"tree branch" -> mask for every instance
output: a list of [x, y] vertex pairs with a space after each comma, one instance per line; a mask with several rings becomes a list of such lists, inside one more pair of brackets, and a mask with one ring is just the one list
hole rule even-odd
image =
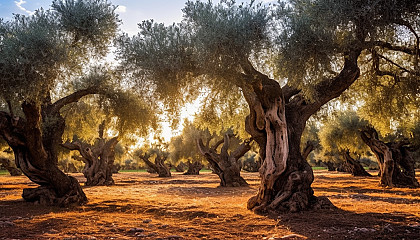
[[[377, 53], [377, 57], [378, 56], [388, 62], [397, 67], [403, 71], [402, 73], [406, 72], [411, 73], [415, 75], [420, 75], [420, 73], [417, 73], [409, 70], [396, 63], [388, 58], [382, 55]], [[388, 73], [387, 75], [389, 75]]]
[[237, 160], [246, 154], [251, 148], [250, 143], [253, 140], [247, 140], [239, 146], [231, 155]]
[[302, 154], [303, 159], [305, 159], [306, 160], [309, 155], [313, 150], [314, 149], [314, 145], [311, 141], [307, 141], [307, 142]]
[[282, 90], [284, 98], [286, 103], [288, 103], [291, 97], [301, 92], [302, 91], [296, 88], [292, 87], [290, 87], [290, 86], [286, 84], [286, 85], [282, 87]]
[[[394, 51], [402, 52], [411, 55], [416, 55], [416, 50], [407, 47], [401, 46], [396, 46], [384, 41], [368, 41], [370, 42], [366, 42], [363, 44], [367, 47], [365, 48], [371, 48], [376, 46]], [[418, 56], [420, 54], [418, 53], [417, 53]]]
[[73, 93], [67, 96], [56, 101], [52, 106], [51, 112], [52, 114], [57, 113], [61, 110], [61, 108], [71, 103], [77, 102], [78, 101], [83, 97], [87, 95], [100, 93], [99, 88], [95, 87], [88, 87], [90, 88], [80, 90]]
[[344, 67], [337, 76], [331, 79], [327, 79], [322, 81], [315, 86], [316, 98], [315, 102], [309, 103], [306, 100], [302, 101], [301, 110], [301, 116], [306, 120], [313, 114], [319, 110], [319, 108], [331, 100], [340, 96], [360, 75], [360, 70], [357, 63], [358, 58], [361, 53], [361, 48], [357, 48], [349, 52], [345, 57]]

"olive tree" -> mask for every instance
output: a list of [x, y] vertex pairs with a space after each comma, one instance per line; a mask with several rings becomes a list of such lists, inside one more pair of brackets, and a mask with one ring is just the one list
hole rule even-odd
[[183, 174], [188, 175], [199, 175], [199, 171], [204, 167], [204, 158], [200, 153], [198, 149], [196, 144], [196, 140], [200, 138], [209, 138], [211, 135], [208, 129], [202, 130], [196, 127], [193, 122], [187, 121], [184, 124], [183, 129], [180, 135], [172, 138], [170, 142], [169, 147], [170, 156], [171, 160], [174, 165], [178, 164], [184, 165], [188, 170]]
[[415, 150], [410, 143], [409, 139], [400, 139], [388, 142], [383, 141], [374, 127], [367, 127], [361, 131], [361, 137], [363, 140], [375, 155], [380, 167], [380, 185], [384, 187], [388, 187], [392, 188], [393, 186], [400, 187], [419, 187], [420, 185], [415, 175], [415, 161], [412, 156], [411, 151]]
[[354, 112], [349, 111], [341, 113], [337, 116], [328, 118], [321, 129], [319, 134], [320, 142], [323, 148], [323, 156], [339, 156], [344, 171], [350, 173], [354, 176], [371, 176], [363, 167], [358, 160], [363, 155], [365, 155], [368, 150], [360, 136], [360, 131], [369, 125], [366, 120], [362, 119]]
[[[386, 59], [397, 59], [402, 55], [406, 56], [407, 62], [406, 71], [391, 69], [392, 74], [409, 77], [398, 78], [406, 83], [417, 83], [418, 38], [416, 30], [420, 5], [415, 1], [402, 1], [384, 0], [374, 1], [343, 0], [289, 1], [272, 5], [257, 4], [253, 1], [249, 4], [237, 4], [233, 1], [226, 0], [216, 4], [210, 2], [188, 1], [184, 9], [184, 18], [181, 23], [168, 26], [148, 21], [139, 24], [140, 32], [135, 37], [122, 36], [119, 42], [119, 54], [123, 66], [127, 71], [139, 76], [146, 76], [154, 85], [158, 94], [169, 96], [170, 104], [182, 102], [182, 95], [186, 90], [198, 95], [200, 89], [206, 89], [216, 96], [223, 92], [225, 96], [241, 93], [249, 108], [249, 114], [245, 121], [245, 129], [259, 146], [262, 163], [260, 170], [261, 183], [257, 195], [248, 200], [248, 208], [259, 213], [298, 211], [312, 208], [327, 207], [332, 204], [326, 199], [315, 197], [311, 186], [314, 176], [311, 168], [302, 156], [300, 144], [306, 121], [324, 105], [333, 99], [338, 97], [361, 76], [378, 76], [386, 74], [381, 67], [390, 64]], [[404, 32], [407, 38], [399, 37], [399, 32]], [[383, 56], [377, 61], [375, 52]], [[368, 71], [373, 68], [380, 71]], [[377, 81], [384, 81], [379, 76]]]
[[[115, 168], [115, 149], [118, 143], [122, 140], [126, 142], [130, 141], [133, 134], [138, 136], [145, 135], [149, 127], [153, 127], [156, 122], [155, 116], [149, 106], [146, 106], [142, 99], [130, 91], [114, 91], [92, 99], [100, 103], [82, 101], [80, 104], [75, 104], [62, 111], [65, 116], [68, 123], [65, 135], [74, 135], [72, 137], [68, 136], [67, 141], [60, 146], [70, 150], [77, 150], [81, 156], [79, 159], [85, 163], [83, 173], [87, 180], [85, 184], [89, 186], [106, 185], [113, 185], [114, 181], [112, 175]], [[107, 133], [110, 131], [115, 133], [111, 136]], [[88, 134], [95, 128], [94, 134]], [[91, 121], [86, 121], [87, 117]]]
[[16, 164], [30, 180], [40, 185], [39, 187], [24, 189], [22, 197], [27, 201], [35, 201], [45, 204], [61, 206], [76, 205], [87, 203], [87, 199], [78, 182], [75, 178], [64, 174], [57, 166], [57, 148], [62, 141], [62, 137], [65, 127], [65, 119], [60, 112], [65, 106], [78, 101], [84, 96], [108, 92], [113, 86], [108, 73], [93, 71], [85, 75], [90, 58], [99, 60], [105, 56], [108, 51], [108, 47], [116, 33], [119, 21], [114, 11], [115, 7], [106, 1], [92, 0], [76, 0], [62, 1], [54, 0], [50, 10], [38, 10], [31, 16], [15, 15], [14, 19], [7, 21], [0, 20], [0, 95], [2, 99], [9, 107], [9, 111], [0, 111], [0, 134], [7, 142], [14, 152]]

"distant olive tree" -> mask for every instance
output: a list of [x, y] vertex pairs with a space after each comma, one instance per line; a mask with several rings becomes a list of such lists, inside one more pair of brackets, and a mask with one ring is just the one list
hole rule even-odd
[[368, 149], [364, 143], [360, 136], [360, 131], [368, 125], [367, 121], [359, 117], [355, 112], [348, 111], [346, 112], [340, 113], [336, 116], [327, 118], [319, 133], [320, 143], [323, 149], [322, 153], [326, 159], [337, 159], [336, 163], [339, 163], [344, 171], [350, 173], [354, 176], [371, 176], [363, 167], [359, 161], [362, 155], [366, 155]]

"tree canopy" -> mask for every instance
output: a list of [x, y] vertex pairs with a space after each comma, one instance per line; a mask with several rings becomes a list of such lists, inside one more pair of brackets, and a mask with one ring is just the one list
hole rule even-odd
[[[259, 4], [252, 1], [248, 4], [238, 4], [234, 1], [225, 0], [219, 3], [192, 1], [186, 1], [183, 22], [167, 26], [149, 21], [140, 24], [140, 33], [133, 37], [122, 36], [119, 41], [119, 56], [127, 71], [150, 79], [159, 95], [180, 99], [186, 92], [195, 95], [205, 88], [215, 98], [222, 96], [233, 96], [241, 92], [249, 108], [249, 114], [245, 122], [245, 128], [260, 147], [260, 155], [263, 160], [261, 175], [262, 179], [259, 194], [249, 201], [248, 207], [257, 211], [270, 211], [276, 209], [295, 211], [305, 208], [316, 201], [311, 186], [313, 175], [301, 154], [300, 141], [307, 120], [326, 104], [339, 96], [356, 82], [373, 84], [376, 78], [382, 85], [391, 78], [398, 79], [402, 86], [415, 85], [412, 96], [418, 96], [418, 38], [417, 34], [420, 5], [414, 1], [379, 0], [374, 2], [354, 0], [332, 1], [327, 0], [307, 1], [281, 1], [271, 5]], [[183, 101], [172, 101], [173, 106]], [[402, 56], [408, 61], [402, 65]], [[298, 182], [291, 179], [305, 179]]]

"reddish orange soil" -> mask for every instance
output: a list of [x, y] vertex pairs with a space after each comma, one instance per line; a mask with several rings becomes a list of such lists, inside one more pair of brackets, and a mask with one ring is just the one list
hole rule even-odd
[[[383, 189], [378, 186], [379, 179], [375, 177], [369, 178], [352, 177], [347, 174], [332, 173], [325, 171], [315, 171], [315, 181], [313, 185], [316, 195], [328, 197], [338, 209], [279, 215], [278, 219], [272, 219], [254, 214], [246, 209], [246, 200], [256, 193], [259, 181], [257, 173], [243, 173], [244, 178], [250, 183], [250, 187], [234, 188], [217, 188], [219, 181], [216, 175], [207, 173], [197, 176], [187, 176], [176, 174], [170, 178], [158, 178], [148, 173], [121, 173], [113, 175], [117, 185], [108, 187], [85, 187], [84, 190], [90, 202], [84, 206], [65, 209], [43, 206], [25, 202], [21, 198], [22, 188], [37, 186], [24, 177], [0, 176], [0, 239], [365, 239], [420, 239], [420, 190], [403, 188]], [[75, 174], [80, 181], [84, 181], [82, 174]]]

